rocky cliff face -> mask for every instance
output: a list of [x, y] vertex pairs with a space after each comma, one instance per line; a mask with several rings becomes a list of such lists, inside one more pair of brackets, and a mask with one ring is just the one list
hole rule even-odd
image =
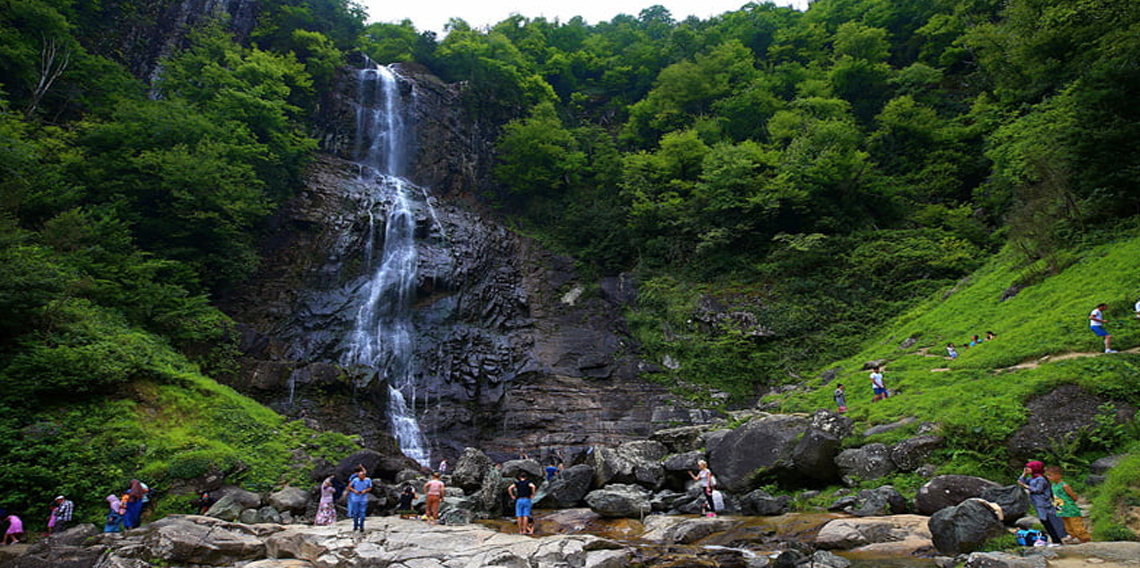
[[[670, 407], [665, 389], [640, 380], [637, 351], [626, 330], [621, 308], [637, 296], [633, 281], [626, 276], [587, 282], [576, 273], [572, 259], [550, 253], [507, 229], [470, 198], [486, 177], [492, 141], [462, 117], [455, 89], [415, 69], [404, 68], [402, 90], [415, 103], [414, 182], [418, 185], [415, 210], [418, 271], [414, 315], [417, 385], [414, 409], [437, 459], [458, 454], [467, 445], [478, 445], [493, 453], [616, 443], [647, 434], [659, 425], [691, 422], [689, 411]], [[307, 187], [280, 216], [263, 271], [253, 285], [227, 300], [228, 311], [245, 326], [246, 371], [233, 383], [287, 413], [303, 413], [326, 427], [360, 434], [373, 443], [386, 431], [383, 379], [370, 370], [339, 366], [365, 278], [363, 255], [370, 235], [369, 220], [383, 218], [384, 203], [368, 203], [368, 192], [358, 177], [359, 165], [352, 162], [354, 86], [346, 75], [344, 92], [330, 96], [322, 140], [327, 151], [311, 170]]]

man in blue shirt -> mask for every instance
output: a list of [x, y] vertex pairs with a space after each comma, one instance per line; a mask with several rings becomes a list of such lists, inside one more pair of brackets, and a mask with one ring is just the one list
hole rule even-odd
[[372, 480], [368, 478], [366, 470], [361, 464], [354, 469], [355, 476], [350, 479], [348, 486], [349, 494], [347, 498], [348, 514], [353, 520], [353, 530], [364, 532], [364, 524], [368, 501], [368, 494], [372, 491], [373, 485]]

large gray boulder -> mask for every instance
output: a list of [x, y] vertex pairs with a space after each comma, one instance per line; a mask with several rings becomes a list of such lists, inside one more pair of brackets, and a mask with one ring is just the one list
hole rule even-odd
[[786, 495], [775, 497], [760, 489], [756, 489], [743, 496], [739, 501], [739, 506], [742, 514], [753, 516], [774, 516], [781, 515], [788, 512], [789, 507], [790, 497]]
[[860, 491], [857, 497], [855, 506], [848, 511], [854, 515], [862, 517], [872, 517], [907, 513], [908, 503], [906, 498], [892, 486], [886, 485], [870, 490]]
[[157, 521], [144, 528], [148, 533], [143, 542], [149, 559], [162, 561], [169, 565], [183, 565], [188, 564], [218, 566], [231, 566], [243, 561], [259, 559], [265, 556], [266, 546], [257, 535], [245, 527], [227, 523], [200, 523], [191, 517], [173, 516]]
[[243, 511], [258, 506], [260, 502], [260, 498], [250, 504], [249, 498], [243, 499], [243, 495], [231, 494], [223, 496], [216, 502], [212, 505], [206, 513], [207, 516], [228, 521], [236, 521], [240, 519]]
[[495, 467], [493, 461], [481, 451], [475, 448], [467, 447], [457, 461], [451, 474], [451, 483], [461, 488], [465, 491], [475, 491], [481, 488], [483, 484], [483, 479], [487, 472]]
[[669, 453], [685, 453], [699, 450], [703, 445], [703, 436], [707, 431], [706, 426], [686, 426], [659, 430], [650, 435], [650, 440], [663, 444]]
[[898, 443], [890, 448], [890, 458], [899, 470], [906, 472], [914, 471], [924, 464], [933, 451], [941, 447], [945, 441], [942, 436], [932, 435], [924, 435], [908, 439]]
[[287, 486], [276, 492], [270, 494], [268, 501], [269, 505], [281, 512], [288, 511], [296, 513], [304, 513], [310, 501], [309, 493], [299, 488]]
[[835, 519], [825, 524], [817, 533], [814, 544], [821, 549], [830, 549], [877, 548], [881, 550], [907, 551], [899, 555], [909, 555], [911, 551], [929, 549], [931, 545], [927, 517], [907, 514], [878, 517], [850, 518]]
[[831, 482], [839, 479], [840, 471], [836, 459], [840, 451], [841, 439], [826, 431], [822, 430], [811, 429], [806, 432], [792, 450], [792, 462], [796, 471], [803, 476], [818, 482]]
[[663, 444], [649, 440], [624, 443], [616, 448], [596, 448], [591, 455], [591, 463], [595, 472], [594, 485], [600, 487], [611, 483], [630, 484], [637, 484], [650, 489], [659, 489], [665, 482], [665, 471], [663, 462], [668, 452]]
[[706, 438], [710, 468], [717, 477], [719, 486], [725, 490], [741, 493], [753, 488], [757, 474], [773, 474], [788, 473], [794, 449], [810, 426], [809, 418], [795, 415], [765, 415], [754, 419], [735, 429], [722, 434], [714, 433]]
[[811, 428], [825, 433], [838, 439], [842, 439], [850, 435], [853, 431], [854, 423], [852, 419], [842, 414], [826, 409], [819, 409], [811, 416]]
[[544, 477], [544, 468], [537, 460], [531, 459], [520, 459], [504, 462], [501, 467], [501, 475], [505, 478], [514, 480], [520, 472], [526, 472], [531, 480], [538, 485]]
[[648, 491], [638, 485], [612, 484], [601, 489], [595, 490], [586, 495], [585, 500], [591, 510], [604, 517], [619, 517], [638, 518], [650, 513], [652, 509], [650, 501], [651, 495]]
[[594, 471], [592, 467], [586, 464], [579, 464], [565, 469], [551, 481], [542, 485], [539, 489], [536, 504], [545, 508], [570, 508], [578, 506], [590, 490], [594, 475]]
[[933, 478], [919, 489], [915, 498], [915, 509], [918, 514], [931, 515], [944, 508], [956, 505], [969, 498], [979, 497], [988, 489], [999, 487], [998, 483], [978, 477], [962, 475], [941, 475]]
[[1003, 520], [1007, 525], [1011, 525], [1019, 518], [1025, 516], [1028, 512], [1030, 504], [1028, 493], [1017, 484], [986, 488], [981, 493], [979, 497], [989, 502], [997, 504], [1002, 509]]
[[860, 447], [842, 451], [836, 456], [835, 461], [844, 482], [849, 485], [856, 485], [861, 481], [879, 479], [897, 471], [897, 468], [890, 456], [890, 449], [880, 443], [873, 443]]
[[977, 498], [970, 498], [955, 506], [943, 508], [931, 516], [928, 524], [933, 544], [942, 554], [951, 555], [973, 552], [990, 539], [1006, 533], [1000, 517], [1000, 510], [993, 504]]

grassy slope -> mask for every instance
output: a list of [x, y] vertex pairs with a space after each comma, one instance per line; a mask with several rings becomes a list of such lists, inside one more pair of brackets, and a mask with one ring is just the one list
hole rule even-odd
[[[847, 385], [850, 416], [863, 426], [887, 423], [909, 415], [941, 424], [950, 446], [941, 457], [940, 472], [1009, 476], [1008, 465], [1002, 442], [1025, 423], [1024, 400], [1061, 383], [1073, 383], [1117, 400], [1140, 403], [1140, 354], [1115, 354], [1043, 362], [1035, 368], [1008, 370], [1012, 366], [1072, 352], [1100, 353], [1102, 342], [1087, 329], [1088, 314], [1098, 302], [1108, 303], [1109, 330], [1114, 334], [1114, 347], [1122, 350], [1140, 344], [1140, 322], [1131, 310], [1140, 289], [1140, 236], [1088, 249], [1066, 270], [1043, 280], [1002, 303], [1001, 295], [1013, 282], [1024, 279], [1007, 255], [1001, 255], [949, 293], [929, 298], [892, 321], [856, 355], [832, 365], [839, 373], [835, 381]], [[1098, 532], [1115, 530], [1110, 519], [1121, 503], [1140, 495], [1140, 460], [1117, 469], [1097, 497]], [[806, 411], [834, 406], [830, 396], [835, 383], [824, 386], [818, 377], [808, 382], [808, 390], [780, 396], [785, 411]], [[885, 375], [889, 387], [899, 395], [872, 405], [865, 361], [886, 360]], [[1113, 448], [1059, 448], [1054, 458], [1066, 457], [1069, 464], [1080, 464], [1109, 451], [1126, 451], [1134, 436], [1121, 435]], [[999, 335], [995, 341], [971, 348], [959, 348], [960, 357], [953, 362], [943, 357], [947, 341], [962, 346], [973, 334], [983, 334], [989, 329]], [[904, 430], [880, 437], [887, 443], [914, 433]], [[906, 338], [916, 338], [912, 347], [900, 348]], [[1083, 479], [1083, 472], [1076, 471], [1069, 479]]]

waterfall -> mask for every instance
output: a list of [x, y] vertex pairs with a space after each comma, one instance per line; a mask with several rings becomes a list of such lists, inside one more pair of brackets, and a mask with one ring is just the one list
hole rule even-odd
[[[430, 452], [415, 416], [416, 387], [415, 332], [412, 317], [412, 307], [417, 279], [417, 254], [415, 240], [415, 224], [411, 196], [414, 186], [405, 178], [407, 129], [397, 76], [387, 67], [376, 67], [359, 71], [360, 90], [357, 111], [356, 159], [360, 165], [361, 185], [371, 189], [366, 202], [369, 223], [364, 254], [366, 269], [372, 275], [361, 288], [361, 305], [356, 315], [342, 364], [370, 368], [386, 381], [389, 391], [388, 413], [395, 438], [404, 453], [424, 466], [429, 464]], [[377, 225], [383, 229], [382, 248], [378, 256], [375, 249]], [[382, 206], [384, 213], [379, 221], [372, 212], [378, 206]]]

